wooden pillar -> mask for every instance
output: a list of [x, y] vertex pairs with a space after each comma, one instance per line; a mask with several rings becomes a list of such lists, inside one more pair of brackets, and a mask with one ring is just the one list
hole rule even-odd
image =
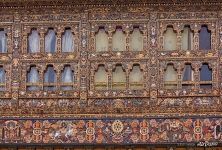
[[112, 73], [113, 69], [112, 68], [108, 68], [108, 90], [111, 90], [112, 88], [112, 84], [113, 80], [112, 77]]
[[194, 50], [197, 51], [199, 50], [199, 31], [197, 27], [197, 25], [195, 25], [194, 34]]
[[62, 32], [60, 27], [57, 32], [56, 45], [56, 51], [57, 53], [61, 53], [62, 51]]
[[129, 49], [130, 41], [130, 32], [128, 26], [126, 29], [126, 51], [129, 51], [130, 47]]
[[127, 90], [130, 88], [129, 83], [129, 77], [130, 71], [127, 67], [125, 70], [126, 76], [126, 85], [125, 85]]
[[42, 29], [40, 32], [40, 51], [41, 53], [45, 52], [45, 33]]
[[112, 50], [112, 39], [113, 31], [109, 30], [108, 33], [108, 51], [111, 52]]

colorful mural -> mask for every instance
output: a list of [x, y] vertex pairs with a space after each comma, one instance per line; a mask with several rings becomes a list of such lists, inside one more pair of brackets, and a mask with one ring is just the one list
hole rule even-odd
[[173, 143], [187, 143], [210, 142], [214, 142], [218, 143], [222, 142], [221, 130], [222, 126], [222, 118], [200, 119], [118, 119], [112, 120], [114, 119], [103, 118], [105, 119], [79, 120], [37, 120], [33, 119], [23, 120], [1, 120], [0, 135], [1, 143], [31, 143], [33, 144], [38, 143], [45, 144], [49, 143], [51, 144], [55, 143], [90, 144], [147, 144], [158, 143], [162, 144]]

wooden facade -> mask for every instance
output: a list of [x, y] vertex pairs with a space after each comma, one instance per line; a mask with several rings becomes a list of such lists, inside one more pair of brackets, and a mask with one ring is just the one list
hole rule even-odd
[[[196, 149], [219, 150], [222, 142], [222, 104], [221, 100], [222, 94], [221, 88], [222, 80], [222, 2], [215, 0], [156, 0], [80, 0], [0, 0], [0, 75], [0, 134], [0, 147], [11, 147], [6, 149], [113, 149], [154, 149], [169, 150]], [[72, 47], [69, 52], [64, 50], [64, 37], [67, 30], [72, 34]], [[47, 51], [47, 36], [51, 30], [55, 36], [55, 46], [54, 51]], [[32, 51], [30, 40], [33, 30], [36, 34], [37, 40], [37, 51]], [[50, 67], [53, 74], [53, 81], [45, 78]], [[64, 71], [68, 67], [71, 78], [63, 79]], [[38, 75], [38, 79], [29, 79], [33, 68]]]

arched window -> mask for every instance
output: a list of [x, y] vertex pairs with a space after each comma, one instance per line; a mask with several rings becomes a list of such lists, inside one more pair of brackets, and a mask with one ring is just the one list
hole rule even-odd
[[194, 71], [191, 65], [192, 64], [185, 64], [184, 71], [183, 69], [182, 82], [182, 87], [185, 88], [192, 88], [192, 87], [194, 84], [193, 80], [194, 82]]
[[0, 67], [0, 91], [5, 91], [5, 89], [6, 77], [4, 68], [1, 66]]
[[104, 28], [100, 28], [96, 34], [96, 51], [100, 52], [101, 51], [108, 51], [108, 35], [105, 30]]
[[66, 91], [67, 90], [72, 90], [73, 88], [74, 75], [73, 71], [69, 65], [67, 65], [63, 68], [65, 69], [62, 71], [62, 75], [61, 82], [62, 80], [62, 85], [61, 89]]
[[212, 70], [207, 63], [206, 63], [202, 64], [202, 65], [200, 69], [200, 88], [212, 88]]
[[200, 50], [204, 50], [206, 51], [211, 49], [211, 32], [206, 25], [202, 25], [201, 28], [200, 32], [199, 33], [199, 48]]
[[96, 91], [97, 90], [107, 90], [108, 84], [108, 75], [106, 69], [105, 71], [105, 66], [103, 65], [99, 65], [97, 71], [96, 69], [94, 81]]
[[5, 31], [3, 30], [5, 29], [0, 29], [0, 53], [6, 53], [7, 51], [7, 36]]
[[51, 53], [55, 53], [56, 51], [56, 34], [54, 30], [53, 29], [49, 29], [47, 35], [45, 37], [45, 52]]
[[38, 87], [39, 79], [39, 74], [37, 68], [34, 66], [32, 66], [29, 71], [27, 75], [27, 89], [28, 91], [32, 91], [39, 90], [39, 85]]
[[70, 28], [67, 28], [62, 36], [62, 52], [73, 52], [74, 50], [74, 41], [73, 34]]
[[51, 91], [55, 90], [56, 86], [56, 74], [52, 65], [49, 65], [46, 70], [44, 74], [44, 90]]
[[193, 36], [194, 36], [193, 32], [190, 27], [191, 26], [186, 25], [183, 30], [182, 33], [182, 50], [192, 50], [193, 48]]
[[122, 29], [121, 27], [117, 27], [115, 33], [113, 35], [112, 39], [112, 43], [113, 51], [125, 51], [126, 49], [126, 38], [125, 34], [124, 34]]
[[33, 53], [40, 52], [40, 37], [38, 31], [36, 29], [32, 29], [31, 32], [31, 33], [28, 38], [28, 51], [29, 53]]
[[135, 51], [142, 51], [143, 49], [143, 36], [141, 32], [138, 27], [137, 27], [133, 29], [133, 31], [130, 36], [130, 50]]
[[165, 71], [164, 80], [164, 84], [166, 89], [173, 89], [177, 88], [177, 82], [178, 78], [177, 76], [177, 72], [173, 65], [172, 64], [168, 64], [166, 69]]
[[176, 50], [177, 37], [176, 33], [173, 28], [172, 26], [168, 26], [164, 34], [164, 50], [169, 51]]
[[126, 75], [125, 71], [122, 66], [123, 65], [118, 64], [113, 71], [112, 76], [113, 79], [112, 86], [113, 89], [121, 89], [119, 90], [124, 89], [126, 88]]
[[135, 64], [137, 65], [133, 65], [133, 67], [131, 71], [130, 72], [129, 77], [129, 81], [130, 89], [142, 89], [143, 87], [143, 82], [144, 84], [143, 77], [143, 72], [140, 68], [140, 65]]

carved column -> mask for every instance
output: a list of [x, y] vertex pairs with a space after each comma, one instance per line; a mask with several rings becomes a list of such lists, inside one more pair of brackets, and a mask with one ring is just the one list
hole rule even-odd
[[56, 45], [57, 47], [56, 48], [58, 53], [61, 53], [62, 51], [62, 32], [60, 27], [59, 27], [57, 32]]
[[178, 76], [178, 80], [177, 85], [178, 89], [182, 89], [182, 75], [183, 77], [182, 73], [183, 73], [181, 65], [183, 64], [180, 63], [177, 69]]
[[112, 49], [112, 37], [113, 33], [112, 33], [111, 29], [109, 29], [108, 34], [108, 51], [110, 51], [111, 53]]
[[[23, 33], [22, 42], [22, 53], [26, 53], [24, 54], [28, 53], [28, 37], [26, 32], [26, 28], [24, 29], [22, 35]], [[19, 31], [18, 30], [14, 32], [17, 32], [17, 36], [19, 36]], [[17, 47], [17, 46], [16, 45], [16, 47]]]
[[[79, 82], [78, 69], [77, 64], [74, 64], [74, 66], [72, 66], [72, 68], [74, 71], [74, 76], [73, 89], [77, 89], [79, 86]], [[76, 86], [77, 86], [77, 87], [76, 88]]]
[[28, 72], [27, 71], [30, 67], [27, 68], [26, 64], [23, 64], [22, 67], [21, 73], [22, 72], [21, 80], [22, 78], [21, 83], [22, 81], [21, 85], [21, 89], [22, 91], [26, 91], [26, 87], [28, 87], [26, 85], [27, 81], [26, 77]]
[[159, 50], [157, 46], [157, 34], [158, 29], [157, 18], [157, 13], [151, 13], [150, 16], [150, 25], [149, 29], [150, 29], [148, 37], [149, 44], [150, 46], [149, 45], [150, 56], [149, 54], [150, 64], [148, 60], [148, 64], [147, 64], [149, 68], [148, 73], [150, 70], [150, 97], [151, 103], [148, 104], [151, 105], [155, 105], [157, 100], [157, 92], [158, 84], [159, 80], [157, 79], [158, 77], [158, 55], [157, 53]]
[[44, 71], [45, 68], [41, 68], [41, 70], [39, 70], [39, 83], [41, 83], [40, 89], [43, 90], [44, 90], [44, 73], [45, 69]]
[[197, 90], [199, 90], [200, 86], [200, 70], [201, 64], [195, 64], [194, 70], [194, 74], [195, 88]]
[[57, 67], [59, 68], [56, 67], [56, 88], [57, 90], [61, 90], [61, 83], [60, 85], [61, 81], [62, 71], [63, 70], [62, 66]]
[[[220, 35], [215, 33], [218, 33], [216, 29], [218, 29], [217, 26], [217, 24], [213, 23], [211, 25], [211, 47], [212, 51], [216, 51], [217, 55], [219, 54], [218, 51], [221, 50], [220, 44], [218, 38], [219, 39], [220, 39]], [[213, 62], [212, 67], [212, 87], [214, 88], [218, 88], [220, 83], [219, 78], [219, 77], [221, 73], [219, 70], [220, 66], [221, 65], [217, 65], [220, 64], [220, 57], [217, 57], [217, 62]], [[219, 49], [217, 48], [220, 47]], [[218, 42], [219, 44], [217, 44]], [[218, 73], [219, 71], [219, 75]]]
[[[7, 38], [7, 51], [8, 53], [12, 53], [12, 39], [11, 38]], [[12, 37], [12, 30], [11, 26], [8, 26], [6, 30], [7, 35], [8, 37]], [[15, 31], [14, 35], [15, 33], [15, 36], [18, 36], [19, 32], [18, 34], [18, 31]]]
[[182, 33], [179, 28], [177, 31], [177, 48], [175, 49], [180, 50], [182, 49], [182, 41], [181, 43], [182, 37]]
[[218, 64], [217, 66], [218, 62], [217, 64], [216, 62], [212, 64], [212, 87], [214, 88], [218, 88], [218, 84], [219, 82], [217, 72], [218, 72], [217, 68], [218, 70]]
[[79, 103], [80, 107], [83, 107], [87, 105], [87, 92], [88, 88], [89, 80], [88, 81], [89, 70], [87, 66], [89, 65], [88, 58], [88, 53], [89, 43], [88, 45], [89, 38], [89, 33], [88, 28], [89, 30], [88, 16], [88, 12], [85, 12], [81, 14], [81, 24], [80, 37], [81, 41], [80, 52], [79, 66], [80, 66], [79, 70], [80, 74], [80, 99]]
[[10, 80], [11, 82], [11, 77], [12, 75], [10, 69], [11, 71], [11, 65], [7, 65], [3, 67], [6, 72], [6, 81], [7, 81], [9, 82], [5, 82], [5, 87], [6, 91], [8, 88], [10, 91], [11, 87], [11, 83]]
[[128, 25], [126, 28], [126, 51], [129, 51], [130, 39], [130, 31]]
[[[151, 32], [151, 34], [153, 38], [151, 40], [153, 46], [158, 45], [158, 49], [162, 51], [163, 49], [164, 51], [164, 37], [163, 32], [166, 30], [162, 28], [164, 28], [162, 23], [160, 23], [160, 28], [158, 28], [159, 27], [154, 23], [158, 23], [154, 21], [156, 20], [153, 21], [154, 24], [151, 24], [151, 23], [150, 21]], [[159, 44], [157, 44], [155, 36], [157, 31], [157, 29], [159, 29], [160, 32], [159, 33]], [[156, 18], [152, 18], [155, 19], [156, 19]], [[157, 15], [155, 16], [157, 17]], [[152, 27], [151, 25], [152, 25], [153, 25]]]
[[[149, 42], [147, 37], [148, 37], [147, 25], [145, 23], [143, 26], [143, 51], [145, 51], [149, 56], [149, 52], [150, 53], [148, 48], [149, 48], [151, 47], [147, 45], [150, 45], [147, 43], [150, 43], [153, 47], [156, 43], [156, 40], [152, 38], [151, 37], [151, 42]], [[142, 64], [141, 68], [143, 69], [143, 76], [144, 84], [143, 82], [144, 89], [149, 89], [150, 85], [149, 78], [149, 70], [148, 70], [146, 62], [144, 62], [140, 63]], [[154, 31], [155, 33], [155, 30]], [[149, 39], [150, 41], [150, 38]]]
[[143, 83], [143, 89], [147, 90], [145, 89], [149, 89], [150, 85], [149, 84], [149, 75], [146, 65], [142, 64], [144, 65], [143, 70], [143, 78], [144, 82]]
[[[19, 54], [22, 52], [21, 47], [21, 23], [20, 25], [21, 19], [21, 15], [16, 12], [15, 11], [14, 17], [13, 30], [13, 34], [14, 32], [12, 39], [13, 37], [13, 44], [12, 61], [12, 86], [11, 84], [12, 90], [12, 99], [17, 101], [18, 103], [17, 108], [19, 105], [19, 99], [18, 101], [19, 95], [19, 89], [21, 82], [21, 66], [22, 66], [20, 61], [19, 58]], [[20, 115], [17, 113], [20, 112], [15, 110], [17, 115]]]
[[195, 24], [194, 33], [194, 50], [197, 51], [199, 50], [199, 30], [197, 24]]
[[94, 24], [91, 29], [92, 30], [91, 33], [90, 39], [91, 37], [90, 43], [90, 47], [92, 52], [98, 51], [96, 49], [96, 37], [95, 33], [96, 35], [96, 30], [94, 26]]
[[74, 39], [73, 41], [74, 43], [74, 52], [79, 52], [79, 42], [80, 44], [79, 35], [79, 29], [78, 25], [74, 26], [73, 26], [71, 30], [73, 31], [71, 32], [75, 35], [73, 35]]
[[128, 68], [125, 69], [126, 77], [126, 88], [127, 90], [130, 89], [129, 82], [130, 69]]
[[217, 37], [216, 34], [216, 29], [215, 31], [216, 27], [216, 24], [212, 23], [211, 28], [211, 50], [214, 50], [219, 51], [215, 48], [218, 46], [215, 44], [219, 42], [217, 42], [218, 40], [216, 39], [219, 39], [215, 37]]
[[45, 34], [43, 30], [41, 30], [40, 33], [40, 51], [41, 53], [45, 52], [45, 44], [44, 37], [45, 39]]
[[112, 88], [112, 69], [113, 71], [112, 66], [108, 66], [108, 90], [111, 90]]
[[[95, 81], [94, 79], [95, 73], [95, 71], [93, 67], [91, 65], [90, 74], [90, 90], [94, 90], [95, 88], [95, 83], [94, 85]], [[92, 68], [93, 68], [93, 69], [92, 70]]]

